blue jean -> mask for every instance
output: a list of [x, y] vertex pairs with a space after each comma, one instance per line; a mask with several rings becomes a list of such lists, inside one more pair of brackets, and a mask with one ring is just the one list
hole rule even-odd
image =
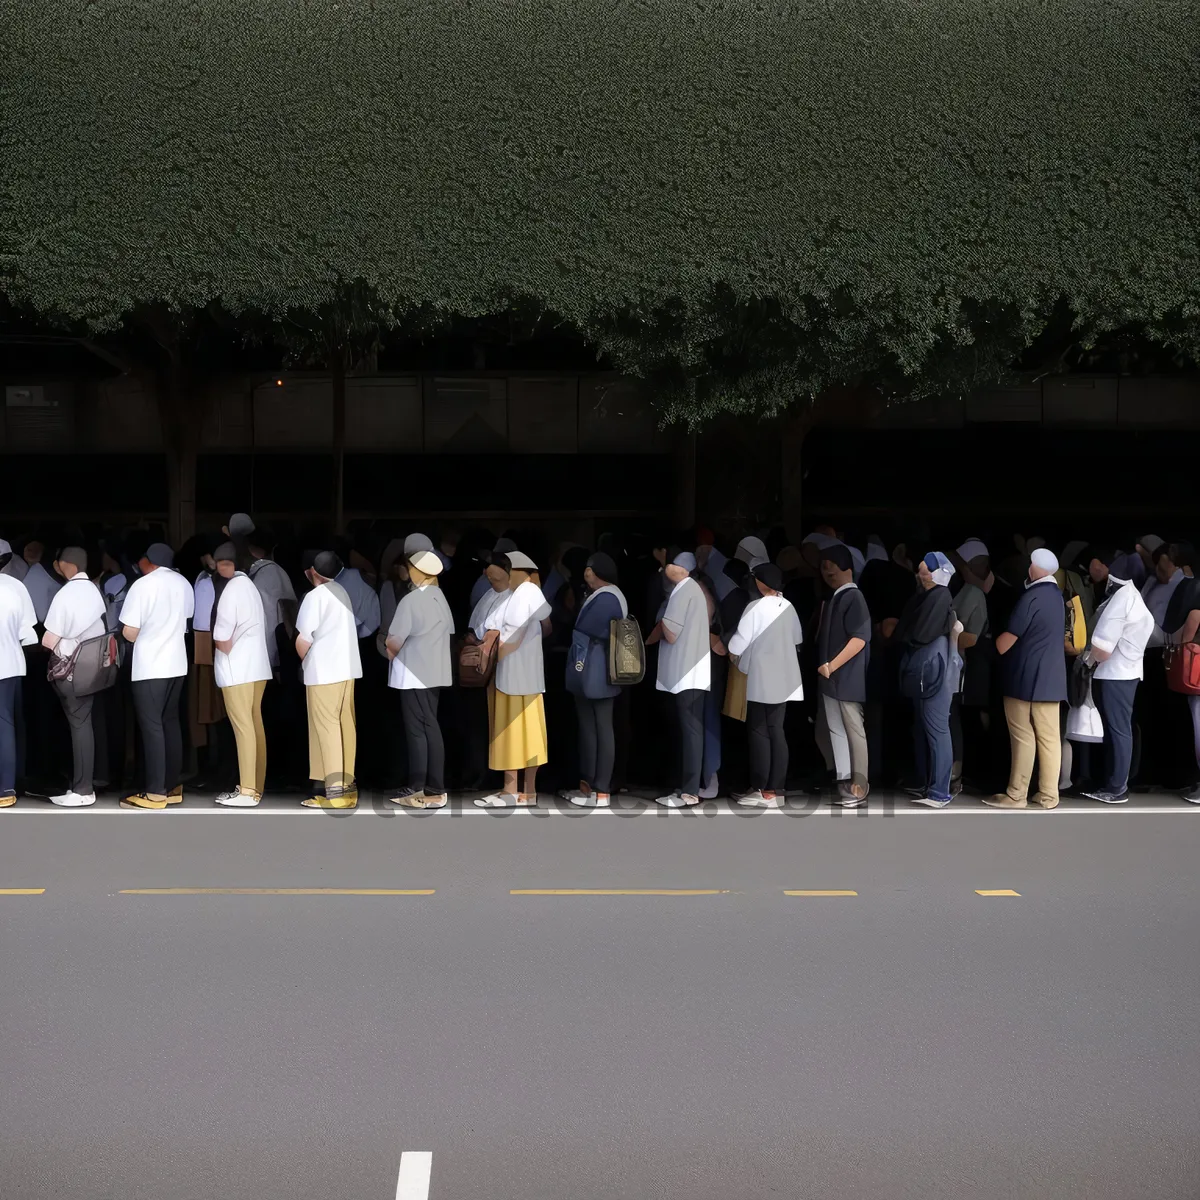
[[16, 725], [17, 719], [17, 705], [20, 694], [21, 677], [11, 677], [0, 680], [0, 796], [12, 796], [16, 795], [17, 751]]
[[721, 710], [724, 700], [724, 688], [720, 688], [720, 695], [715, 686], [705, 694], [704, 711], [704, 736], [701, 775], [702, 785], [707, 787], [720, 768], [722, 759], [721, 722]]
[[1101, 717], [1104, 729], [1103, 754], [1105, 781], [1104, 790], [1117, 796], [1127, 791], [1132, 759], [1133, 743], [1132, 713], [1139, 680], [1092, 679], [1092, 697]]
[[953, 751], [950, 727], [950, 712], [954, 693], [947, 678], [941, 689], [930, 697], [913, 701], [915, 713], [914, 726], [914, 751], [917, 780], [926, 783], [929, 797], [939, 800], [948, 800], [953, 762]]

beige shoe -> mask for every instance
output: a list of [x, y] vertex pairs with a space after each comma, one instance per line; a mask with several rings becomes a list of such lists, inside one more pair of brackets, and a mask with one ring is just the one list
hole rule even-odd
[[1039, 793], [1032, 798], [1032, 803], [1037, 806], [1048, 810], [1056, 808], [1060, 802], [1060, 798], [1058, 795], [1050, 796], [1044, 795]]
[[178, 785], [167, 794], [165, 802], [169, 805], [173, 805], [182, 804], [184, 798], [182, 785]]
[[167, 808], [167, 797], [159, 795], [149, 795], [144, 793], [132, 795], [120, 801], [120, 807], [128, 809], [161, 810]]
[[10, 796], [6, 795], [4, 796], [0, 796], [0, 808], [5, 808], [15, 806], [17, 798], [14, 794]]
[[982, 798], [982, 802], [989, 806], [1002, 809], [1023, 809], [1027, 807], [1027, 799], [1023, 798], [1019, 800], [1014, 799], [1006, 793], [1002, 793], [989, 797]]

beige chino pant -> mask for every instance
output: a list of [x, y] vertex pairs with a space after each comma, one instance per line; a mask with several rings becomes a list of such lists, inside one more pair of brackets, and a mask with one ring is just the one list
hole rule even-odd
[[266, 769], [266, 741], [261, 709], [266, 682], [259, 681], [221, 688], [225, 710], [233, 728], [238, 757], [240, 790], [242, 794], [253, 795], [261, 799], [264, 789]]
[[331, 801], [355, 785], [356, 733], [353, 679], [344, 682], [306, 686], [310, 759], [310, 779], [324, 780], [327, 796]]
[[1012, 759], [1007, 795], [1015, 801], [1027, 800], [1036, 755], [1038, 763], [1038, 796], [1048, 799], [1058, 799], [1062, 749], [1060, 737], [1060, 704], [1056, 702], [1033, 702], [1004, 697], [1004, 708], [1010, 735]]

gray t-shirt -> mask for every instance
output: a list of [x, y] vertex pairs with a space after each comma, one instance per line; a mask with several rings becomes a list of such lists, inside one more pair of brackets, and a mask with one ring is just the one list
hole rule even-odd
[[988, 613], [985, 593], [975, 584], [965, 584], [954, 599], [954, 610], [958, 619], [962, 624], [964, 633], [981, 636], [988, 631]]
[[866, 676], [869, 659], [872, 628], [870, 613], [865, 599], [856, 585], [849, 584], [838, 590], [824, 606], [818, 632], [818, 663], [823, 664], [836, 658], [851, 638], [859, 638], [866, 643], [863, 649], [828, 678], [818, 677], [819, 692], [841, 701], [863, 703], [866, 699]]
[[710, 622], [704, 590], [694, 579], [688, 578], [678, 583], [671, 592], [662, 618], [663, 625], [675, 635], [674, 644], [663, 638], [659, 645], [657, 680], [657, 690], [675, 693], [691, 690], [709, 691], [711, 687], [711, 653]]

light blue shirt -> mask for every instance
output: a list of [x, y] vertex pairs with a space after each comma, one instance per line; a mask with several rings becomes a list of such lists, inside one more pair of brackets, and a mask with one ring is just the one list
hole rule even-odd
[[381, 610], [379, 597], [372, 587], [364, 580], [359, 570], [355, 568], [344, 568], [336, 578], [350, 600], [356, 625], [357, 635], [359, 640], [375, 636], [380, 627]]

